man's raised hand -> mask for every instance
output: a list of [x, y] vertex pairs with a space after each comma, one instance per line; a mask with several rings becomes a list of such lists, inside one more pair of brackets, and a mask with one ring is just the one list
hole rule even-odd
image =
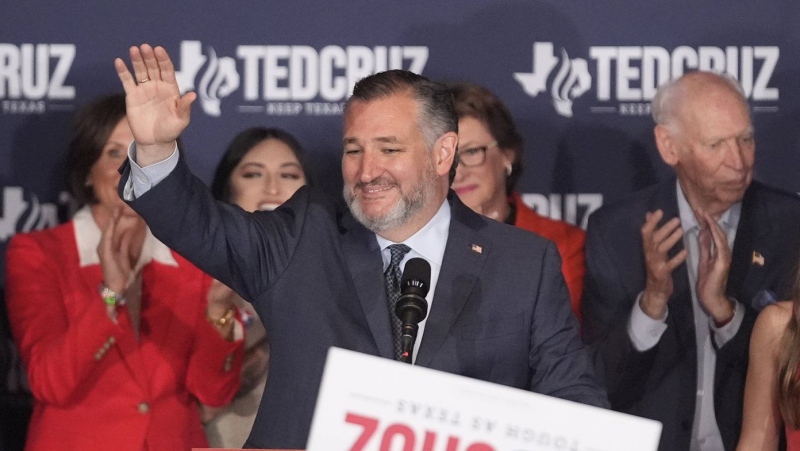
[[135, 73], [131, 74], [123, 60], [118, 57], [115, 61], [115, 67], [126, 94], [127, 118], [136, 142], [137, 155], [137, 163], [144, 166], [164, 160], [171, 155], [175, 147], [175, 140], [189, 124], [191, 105], [197, 95], [192, 91], [181, 96], [172, 62], [166, 51], [160, 46], [153, 48], [147, 44], [143, 44], [139, 47], [130, 47], [130, 60]]

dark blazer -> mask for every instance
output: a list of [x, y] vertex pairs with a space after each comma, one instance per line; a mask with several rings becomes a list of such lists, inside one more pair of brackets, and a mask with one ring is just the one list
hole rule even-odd
[[524, 204], [519, 193], [513, 193], [509, 200], [516, 207], [516, 219], [514, 225], [537, 234], [551, 241], [556, 245], [562, 260], [562, 271], [570, 294], [572, 311], [581, 322], [580, 302], [582, 297], [583, 287], [583, 281], [585, 274], [585, 258], [584, 254], [585, 238], [585, 232], [580, 228], [571, 224], [539, 215], [531, 208]]
[[[645, 219], [645, 212], [661, 209], [665, 212], [663, 223], [679, 215], [676, 194], [676, 182], [674, 178], [635, 194], [626, 200], [601, 208], [590, 217], [586, 245], [587, 269], [583, 304], [583, 339], [591, 345], [598, 374], [605, 383], [613, 409], [661, 421], [664, 426], [659, 450], [664, 451], [684, 451], [689, 449], [694, 416], [697, 381], [697, 354], [691, 295], [686, 265], [682, 265], [673, 272], [674, 291], [668, 302], [667, 328], [655, 347], [645, 352], [636, 351], [628, 336], [627, 325], [636, 297], [645, 287], [646, 277], [640, 229]], [[736, 336], [717, 351], [714, 403], [717, 421], [726, 450], [734, 450], [741, 430], [744, 385], [747, 371], [749, 339], [757, 312], [754, 302], [765, 289], [773, 292], [781, 299], [786, 299], [800, 247], [800, 198], [753, 182], [743, 197], [742, 211], [732, 252], [732, 260], [726, 293], [746, 306], [744, 319]], [[763, 256], [763, 266], [753, 259], [754, 250]], [[679, 241], [671, 255], [683, 249], [683, 242]]]
[[[327, 350], [334, 346], [392, 359], [393, 355], [388, 306], [383, 281], [380, 250], [375, 235], [353, 219], [348, 210], [317, 189], [301, 188], [285, 205], [273, 212], [246, 213], [237, 207], [215, 202], [201, 181], [193, 177], [182, 160], [169, 176], [130, 205], [147, 221], [156, 236], [213, 276], [228, 285], [254, 304], [269, 334], [271, 346], [270, 372], [261, 406], [246, 446], [269, 448], [301, 448], [305, 447]], [[569, 310], [569, 297], [560, 269], [558, 252], [553, 244], [529, 232], [484, 218], [470, 210], [451, 194], [452, 216], [441, 272], [416, 363], [421, 366], [599, 406], [608, 405], [594, 373], [588, 353], [577, 336], [577, 322]], [[126, 169], [121, 188], [129, 176]]]

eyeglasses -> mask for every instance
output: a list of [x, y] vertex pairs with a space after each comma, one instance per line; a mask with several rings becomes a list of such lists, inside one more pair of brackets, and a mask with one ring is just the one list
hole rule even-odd
[[497, 145], [497, 141], [493, 141], [483, 146], [474, 147], [461, 150], [457, 150], [457, 156], [459, 164], [461, 164], [466, 167], [472, 167], [479, 166], [485, 163], [487, 149], [488, 149]]

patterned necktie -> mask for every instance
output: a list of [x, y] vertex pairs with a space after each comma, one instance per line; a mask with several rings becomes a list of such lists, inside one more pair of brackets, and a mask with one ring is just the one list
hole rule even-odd
[[395, 244], [388, 247], [391, 253], [389, 265], [384, 274], [385, 284], [387, 296], [389, 303], [389, 312], [391, 321], [393, 336], [395, 356], [395, 360], [400, 360], [402, 349], [401, 350], [400, 334], [402, 323], [395, 313], [395, 307], [400, 296], [400, 288], [401, 276], [400, 263], [411, 248], [403, 244]]

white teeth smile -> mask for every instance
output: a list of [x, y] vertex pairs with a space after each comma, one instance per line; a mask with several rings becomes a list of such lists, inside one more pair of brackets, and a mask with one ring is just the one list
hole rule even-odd
[[384, 186], [382, 187], [365, 188], [364, 190], [368, 193], [374, 193], [379, 192], [386, 191], [392, 188], [392, 186]]
[[274, 203], [266, 203], [259, 205], [259, 210], [264, 211], [271, 211], [276, 209], [280, 204]]

